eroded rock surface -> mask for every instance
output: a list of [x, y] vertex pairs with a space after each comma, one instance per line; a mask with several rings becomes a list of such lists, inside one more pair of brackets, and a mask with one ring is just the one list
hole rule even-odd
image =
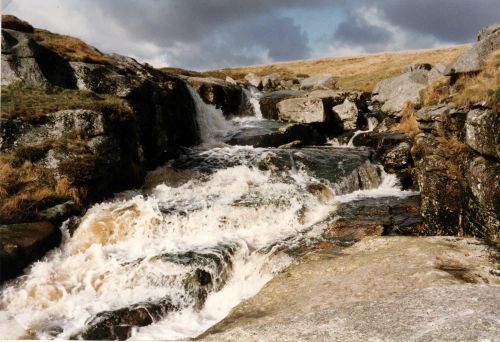
[[326, 250], [307, 256], [296, 265], [291, 266], [268, 283], [258, 295], [240, 304], [223, 320], [197, 339], [205, 341], [232, 341], [236, 335], [242, 341], [278, 340], [285, 341], [307, 340], [328, 341], [365, 340], [373, 339], [392, 340], [494, 339], [500, 332], [500, 324], [497, 319], [498, 303], [500, 299], [500, 279], [496, 274], [497, 265], [491, 262], [489, 249], [477, 240], [452, 237], [432, 237], [424, 238], [402, 237], [374, 237], [365, 239], [353, 246], [343, 250]]

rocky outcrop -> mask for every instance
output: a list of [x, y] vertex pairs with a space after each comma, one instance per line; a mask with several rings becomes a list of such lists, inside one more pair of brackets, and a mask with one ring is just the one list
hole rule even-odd
[[498, 159], [500, 159], [500, 114], [494, 110], [488, 109], [475, 109], [468, 112], [465, 124], [465, 143], [470, 147], [480, 154]]
[[399, 116], [404, 104], [408, 101], [412, 102], [416, 106], [420, 106], [420, 92], [428, 83], [442, 74], [435, 68], [429, 68], [429, 64], [416, 65], [412, 65], [404, 68], [402, 74], [398, 76], [383, 80], [376, 84], [373, 90], [372, 100], [382, 103], [381, 110], [391, 115]]
[[307, 97], [301, 98], [293, 98], [280, 101], [277, 105], [279, 120], [286, 122], [305, 123], [320, 122], [324, 122], [328, 120], [327, 113], [326, 113], [328, 109], [324, 108], [323, 102], [321, 98]]
[[416, 167], [415, 172], [422, 197], [422, 213], [427, 229], [426, 234], [467, 235], [478, 236], [498, 243], [500, 222], [500, 208], [498, 198], [500, 198], [500, 166], [496, 152], [498, 139], [493, 132], [498, 124], [498, 114], [486, 108], [458, 108], [452, 105], [437, 105], [424, 108], [417, 112], [417, 118], [421, 132], [416, 137], [412, 152]]
[[290, 122], [306, 123], [317, 122], [325, 122], [337, 135], [345, 130], [351, 130], [363, 127], [366, 123], [366, 118], [361, 114], [367, 112], [367, 98], [366, 94], [356, 91], [326, 90], [316, 90], [311, 92], [305, 93], [300, 97], [293, 97], [278, 102], [277, 107], [278, 117], [281, 121]]
[[355, 104], [347, 99], [345, 99], [343, 103], [333, 107], [332, 110], [338, 117], [343, 124], [343, 130], [352, 130], [356, 129], [358, 118], [358, 110]]
[[11, 29], [2, 28], [2, 41], [1, 62], [2, 66], [1, 79], [2, 85], [7, 85], [16, 82], [24, 82], [35, 85], [53, 85], [63, 87], [76, 88], [76, 80], [73, 74], [71, 66], [66, 60], [56, 53], [37, 43], [32, 37], [32, 33], [23, 31], [18, 31]]
[[220, 108], [225, 116], [238, 115], [245, 100], [242, 89], [240, 86], [215, 78], [211, 78], [189, 77], [187, 80], [190, 85], [196, 90], [205, 103], [214, 105], [218, 108]]
[[321, 75], [317, 75], [313, 76], [300, 80], [300, 89], [305, 90], [328, 89], [336, 89], [336, 81], [335, 77], [329, 74], [323, 74]]
[[24, 268], [34, 261], [42, 257], [46, 252], [59, 244], [61, 240], [61, 231], [54, 225], [49, 222], [39, 222], [5, 225], [0, 225], [0, 283], [21, 274]]
[[470, 49], [466, 51], [449, 64], [444, 71], [444, 75], [453, 75], [461, 73], [471, 73], [480, 71], [483, 63], [488, 55], [493, 51], [500, 48], [500, 23], [496, 23], [494, 24], [482, 29], [478, 34], [477, 41]]
[[277, 91], [265, 93], [260, 97], [259, 102], [261, 111], [263, 118], [275, 120], [278, 120], [278, 113], [277, 104], [282, 101], [289, 98], [297, 97], [301, 96], [305, 92], [296, 90], [283, 90], [281, 91]]

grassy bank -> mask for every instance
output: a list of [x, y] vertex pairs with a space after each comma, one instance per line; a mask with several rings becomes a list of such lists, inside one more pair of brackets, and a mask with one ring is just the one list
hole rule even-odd
[[260, 75], [264, 75], [275, 72], [285, 75], [313, 75], [327, 73], [337, 76], [340, 87], [348, 89], [357, 89], [370, 92], [377, 81], [400, 74], [402, 66], [414, 63], [448, 64], [471, 45], [460, 45], [447, 48], [403, 51], [399, 52], [388, 52], [355, 56], [319, 58], [319, 59], [300, 60], [287, 62], [210, 70], [202, 73], [202, 75], [220, 77], [227, 75], [237, 79], [242, 77], [250, 72]]

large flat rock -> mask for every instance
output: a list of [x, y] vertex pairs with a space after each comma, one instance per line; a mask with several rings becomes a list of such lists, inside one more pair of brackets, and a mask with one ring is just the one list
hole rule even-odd
[[371, 237], [339, 252], [334, 250], [311, 254], [287, 269], [268, 283], [258, 295], [240, 304], [222, 321], [199, 338], [205, 341], [232, 341], [236, 335], [239, 341], [340, 341], [377, 340], [391, 341], [466, 340], [494, 339], [500, 336], [500, 322], [498, 315], [500, 304], [500, 279], [490, 258], [490, 250], [476, 239], [451, 237]]

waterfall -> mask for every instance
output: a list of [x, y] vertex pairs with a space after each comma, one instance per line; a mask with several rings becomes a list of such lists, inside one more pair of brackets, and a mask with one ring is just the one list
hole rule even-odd
[[254, 116], [258, 119], [262, 119], [263, 118], [260, 106], [260, 104], [259, 100], [262, 94], [256, 89], [252, 87], [250, 90], [244, 89], [244, 91], [249, 92], [249, 101], [252, 107], [254, 112]]
[[221, 110], [210, 104], [206, 104], [195, 90], [189, 85], [187, 85], [188, 88], [195, 105], [197, 122], [198, 122], [200, 136], [202, 143], [213, 143], [218, 141], [231, 131], [231, 124], [225, 119]]

